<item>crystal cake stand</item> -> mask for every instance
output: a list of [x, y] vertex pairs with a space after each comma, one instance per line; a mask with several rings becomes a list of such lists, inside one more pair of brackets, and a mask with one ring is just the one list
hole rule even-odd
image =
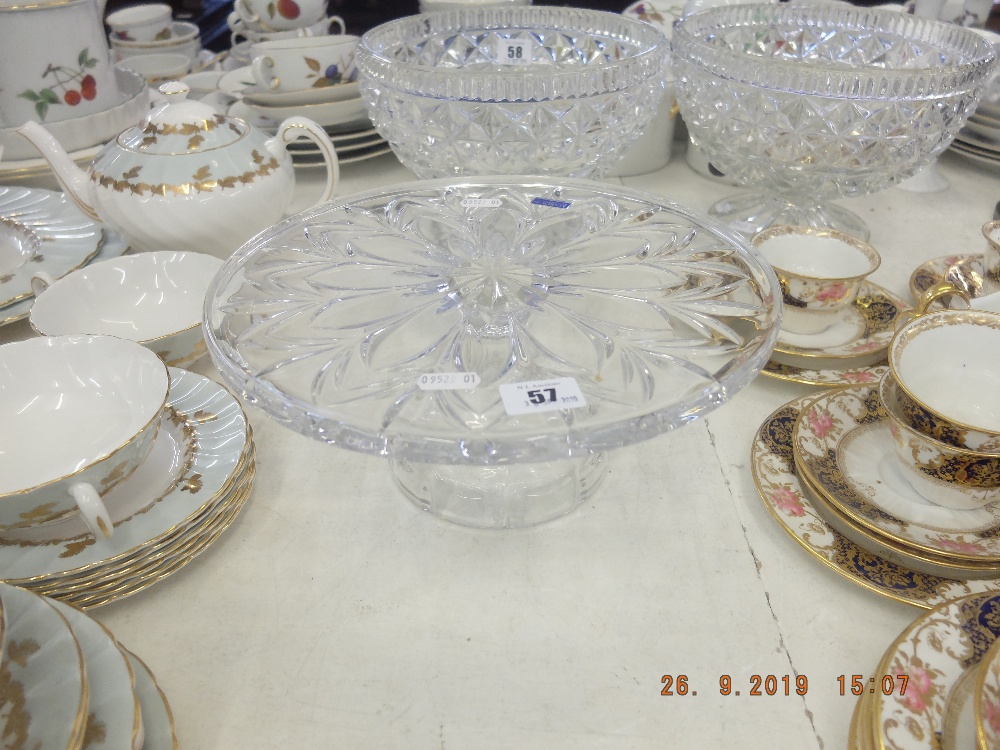
[[250, 241], [225, 264], [206, 296], [205, 320], [209, 351], [225, 379], [248, 400], [291, 429], [341, 447], [389, 457], [397, 483], [416, 504], [443, 518], [472, 526], [498, 528], [532, 525], [566, 513], [594, 491], [606, 467], [606, 452], [685, 424], [728, 400], [754, 377], [773, 349], [780, 317], [774, 275], [749, 246], [722, 225], [652, 195], [578, 180], [497, 177], [427, 181], [354, 195], [287, 220]]

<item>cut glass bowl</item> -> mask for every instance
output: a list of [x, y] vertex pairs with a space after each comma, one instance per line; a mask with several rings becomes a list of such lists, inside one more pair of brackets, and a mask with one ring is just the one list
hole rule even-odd
[[673, 34], [673, 61], [678, 100], [692, 139], [707, 152], [714, 166], [743, 185], [763, 190], [767, 195], [724, 200], [711, 210], [737, 230], [749, 235], [774, 224], [828, 226], [865, 239], [869, 230], [855, 214], [822, 201], [880, 191], [911, 176], [946, 148], [975, 108], [996, 62], [992, 46], [972, 30], [891, 11], [856, 8], [846, 4], [816, 3], [805, 5], [743, 5], [710, 9], [680, 20]]
[[652, 118], [663, 94], [669, 49], [664, 35], [653, 26], [610, 13], [550, 7], [511, 7], [458, 10], [404, 18], [376, 27], [363, 36], [356, 51], [362, 94], [371, 119], [403, 164], [423, 178], [463, 175], [520, 174], [590, 177], [603, 175], [621, 158]]
[[[766, 363], [778, 332], [780, 309], [773, 272], [743, 240], [718, 223], [650, 194], [570, 179], [484, 178], [419, 182], [351, 196], [288, 219], [245, 245], [225, 264], [207, 293], [205, 315], [209, 352], [228, 384], [291, 429], [334, 445], [391, 458], [398, 484], [422, 507], [451, 520], [482, 527], [508, 527], [537, 523], [570, 510], [593, 490], [605, 467], [605, 452], [680, 426], [731, 399]], [[523, 390], [521, 407], [505, 400], [504, 392], [526, 383], [543, 384]]]

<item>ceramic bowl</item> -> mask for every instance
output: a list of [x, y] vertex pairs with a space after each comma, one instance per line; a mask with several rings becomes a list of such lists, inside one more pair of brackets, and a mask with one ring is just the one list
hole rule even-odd
[[191, 59], [187, 55], [171, 53], [161, 53], [157, 54], [143, 55], [128, 58], [116, 64], [117, 67], [128, 69], [142, 76], [150, 86], [157, 86], [162, 83], [180, 79], [189, 73], [191, 68]]
[[947, 310], [918, 317], [903, 326], [890, 341], [888, 357], [890, 370], [899, 386], [900, 409], [910, 427], [932, 438], [963, 449], [986, 453], [1000, 453], [1000, 365], [996, 359], [1000, 347], [1000, 313], [975, 310]]
[[161, 42], [133, 43], [111, 40], [111, 47], [112, 60], [116, 63], [126, 59], [134, 57], [165, 53], [186, 55], [191, 59], [192, 65], [196, 62], [202, 46], [199, 30], [195, 24], [187, 22], [174, 22], [175, 33], [172, 38]]
[[112, 527], [101, 497], [126, 478], [139, 466], [151, 450], [167, 395], [169, 379], [166, 367], [151, 351], [133, 342], [107, 336], [63, 336], [34, 339], [0, 346], [0, 452], [0, 529], [28, 526], [65, 517], [79, 511], [95, 536], [110, 536]]
[[111, 39], [137, 42], [150, 42], [170, 39], [172, 35], [171, 23], [172, 9], [170, 5], [158, 3], [154, 4], [141, 4], [123, 8], [108, 15], [105, 22], [111, 29]]
[[30, 323], [35, 330], [45, 336], [72, 334], [106, 334], [137, 342], [151, 350], [169, 366], [188, 367], [207, 352], [201, 327], [202, 309], [208, 284], [222, 265], [221, 259], [200, 253], [162, 251], [130, 255], [89, 265], [51, 283], [38, 295], [30, 313]]
[[170, 24], [171, 30], [171, 37], [158, 40], [147, 40], [143, 41], [119, 39], [113, 37], [109, 38], [110, 45], [114, 48], [127, 49], [156, 49], [161, 50], [192, 40], [199, 35], [200, 31], [197, 24], [184, 21], [174, 21]]
[[898, 462], [906, 479], [916, 492], [929, 502], [946, 507], [961, 510], [972, 510], [1000, 500], [1000, 455], [982, 453], [961, 449], [930, 437], [910, 426], [907, 415], [900, 406], [899, 399], [900, 388], [890, 372], [886, 372], [880, 383], [880, 398], [889, 416], [889, 428]]

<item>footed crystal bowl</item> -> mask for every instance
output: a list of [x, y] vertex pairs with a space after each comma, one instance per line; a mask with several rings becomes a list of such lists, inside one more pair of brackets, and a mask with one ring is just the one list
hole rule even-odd
[[663, 94], [669, 47], [663, 33], [648, 24], [604, 12], [548, 7], [511, 7], [457, 10], [404, 18], [376, 27], [363, 36], [356, 51], [362, 94], [371, 119], [403, 164], [423, 178], [463, 175], [523, 174], [585, 177], [602, 176], [620, 159], [650, 121]]
[[746, 5], [712, 8], [680, 20], [673, 35], [673, 62], [679, 105], [694, 142], [703, 147], [716, 167], [737, 181], [766, 194], [723, 200], [711, 210], [740, 232], [752, 234], [774, 224], [826, 226], [866, 239], [868, 228], [855, 214], [823, 201], [879, 191], [908, 178], [947, 147], [974, 109], [996, 63], [993, 47], [972, 30], [887, 10], [868, 10], [844, 4], [814, 3], [799, 5]]
[[390, 458], [398, 485], [422, 508], [450, 520], [481, 527], [527, 526], [567, 512], [592, 493], [606, 466], [606, 452], [684, 425], [726, 402], [750, 382], [769, 357], [779, 328], [780, 299], [774, 274], [753, 248], [720, 224], [653, 195], [572, 179], [484, 178], [417, 182], [350, 196], [292, 218], [259, 235], [228, 260], [206, 294], [205, 325], [209, 351], [227, 383], [287, 427], [330, 444]]

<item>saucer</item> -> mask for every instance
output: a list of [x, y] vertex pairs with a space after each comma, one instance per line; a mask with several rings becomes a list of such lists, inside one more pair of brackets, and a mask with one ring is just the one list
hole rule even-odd
[[135, 674], [136, 696], [140, 704], [145, 737], [141, 750], [179, 750], [172, 712], [166, 697], [152, 673], [144, 662], [124, 647], [120, 647]]
[[91, 750], [143, 747], [143, 727], [139, 703], [135, 694], [135, 675], [112, 635], [100, 624], [72, 606], [50, 599], [47, 603], [56, 609], [68, 622], [82, 649], [89, 686], [89, 696], [85, 746]]
[[[974, 298], [982, 295], [983, 275], [983, 254], [966, 254], [943, 256], [927, 261], [914, 270], [909, 279], [909, 289], [915, 300], [919, 300], [927, 289], [939, 282], [946, 280], [951, 282], [968, 293], [970, 297]], [[944, 298], [934, 302], [931, 306], [931, 310], [945, 309], [950, 299]]]
[[[909, 305], [885, 289], [869, 281], [864, 281], [854, 304], [844, 312], [840, 320], [821, 333], [806, 335], [780, 330], [774, 353], [793, 356], [797, 359], [808, 360], [821, 359], [850, 360], [873, 355], [886, 351], [895, 331], [895, 327], [900, 314], [910, 309]], [[783, 360], [787, 363], [806, 366], [806, 362]]]
[[171, 367], [167, 406], [169, 417], [163, 421], [149, 458], [104, 498], [116, 523], [114, 536], [97, 544], [77, 517], [7, 533], [0, 538], [0, 566], [7, 581], [39, 589], [70, 585], [74, 582], [112, 579], [137, 559], [141, 563], [157, 543], [168, 542], [230, 494], [233, 479], [252, 443], [244, 413], [235, 398], [211, 379]]
[[854, 523], [917, 553], [929, 553], [955, 561], [966, 561], [983, 565], [1000, 563], [1000, 508], [993, 506], [972, 510], [957, 510], [936, 505], [925, 500], [909, 485], [898, 464], [889, 430], [889, 421], [880, 401], [877, 384], [835, 389], [820, 396], [804, 407], [795, 427], [792, 442], [797, 470], [810, 487]]
[[97, 253], [102, 236], [102, 227], [89, 219], [62, 193], [47, 190], [0, 186], [0, 233], [5, 230], [31, 250], [24, 254], [0, 250], [0, 309], [32, 295], [30, 282], [33, 275], [42, 271], [57, 279], [86, 264]]
[[773, 517], [805, 550], [825, 565], [856, 584], [870, 591], [913, 606], [929, 608], [966, 594], [991, 590], [993, 582], [956, 580], [922, 573], [883, 559], [854, 543], [833, 529], [815, 508], [796, 471], [792, 448], [793, 427], [802, 409], [812, 402], [814, 396], [806, 396], [792, 401], [770, 415], [755, 434], [751, 450], [751, 468], [758, 494]]
[[359, 83], [355, 81], [351, 82], [286, 92], [276, 92], [265, 89], [256, 84], [243, 89], [240, 93], [246, 100], [254, 104], [270, 107], [297, 106], [301, 105], [343, 101], [360, 97]]
[[362, 99], [358, 97], [352, 99], [314, 104], [274, 107], [264, 107], [244, 101], [233, 102], [228, 111], [229, 116], [243, 119], [252, 126], [271, 131], [275, 131], [282, 121], [293, 116], [303, 116], [324, 127], [366, 124], [370, 127], [366, 108]]
[[982, 661], [975, 687], [974, 704], [974, 713], [978, 736], [979, 747], [988, 748], [1000, 748], [1000, 640], [996, 640]]
[[[871, 714], [878, 746], [887, 750], [924, 750], [929, 747], [954, 747], [951, 738], [958, 739], [964, 733], [967, 747], [975, 747], [975, 731], [968, 726], [962, 727], [963, 719], [972, 722], [970, 697], [978, 666], [1000, 633], [1000, 591], [974, 594], [937, 607], [914, 621], [889, 647], [874, 674], [891, 681], [893, 690], [885, 690], [885, 685], [876, 687]], [[906, 688], [902, 690], [901, 675], [907, 675]]]
[[41, 596], [13, 586], [0, 585], [7, 626], [0, 668], [4, 689], [0, 695], [0, 710], [6, 728], [17, 727], [22, 738], [21, 748], [68, 749], [82, 747], [87, 719], [89, 684], [85, 668], [83, 652], [66, 619]]
[[[99, 243], [97, 253], [84, 266], [104, 260], [121, 256], [129, 250], [128, 244], [118, 235], [112, 231], [104, 228], [102, 239]], [[31, 308], [34, 302], [34, 295], [0, 308], [0, 327], [28, 317]]]
[[807, 385], [827, 388], [868, 383], [877, 383], [888, 369], [887, 360], [883, 357], [880, 361], [869, 366], [857, 366], [844, 369], [829, 368], [803, 367], [770, 360], [761, 371], [762, 374], [776, 379]]

